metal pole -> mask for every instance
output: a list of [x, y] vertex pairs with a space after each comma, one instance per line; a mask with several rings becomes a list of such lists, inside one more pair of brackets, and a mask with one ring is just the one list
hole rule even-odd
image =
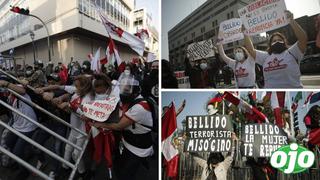
[[291, 107], [292, 103], [290, 95], [290, 92], [285, 93], [287, 94], [287, 98], [289, 103], [288, 108], [289, 106], [290, 116], [290, 124], [291, 122], [290, 128], [292, 137], [295, 137], [294, 124], [293, 114], [292, 109]]
[[[0, 68], [0, 72], [6, 75], [16, 81], [20, 83], [20, 81], [14, 76], [1, 69]], [[33, 86], [27, 85], [27, 87], [33, 91], [35, 91], [35, 88], [31, 87]]]
[[21, 116], [27, 120], [38, 126], [40, 128], [44, 130], [58, 139], [64, 142], [81, 151], [83, 149], [81, 148], [73, 143], [72, 143], [65, 138], [59, 135], [46, 127], [34, 120], [24, 114], [16, 109], [12, 107], [6, 103], [4, 101], [0, 100], [0, 104], [14, 112]]
[[47, 32], [47, 39], [48, 53], [49, 63], [51, 61], [51, 57], [50, 46], [50, 36], [49, 31], [46, 25], [43, 20], [42, 20], [38, 17], [34, 15], [31, 14], [27, 15], [33, 17], [37, 19], [42, 23], [45, 28]]
[[16, 135], [29, 143], [34, 146], [38, 148], [46, 153], [55, 159], [66, 164], [67, 165], [72, 168], [76, 167], [75, 166], [69, 162], [52, 152], [42, 146], [38, 143], [34, 141], [30, 138], [24, 135], [18, 131], [14, 129], [2, 121], [0, 121], [0, 125], [2, 125], [3, 126]]
[[[78, 166], [80, 162], [80, 160], [81, 160], [87, 146], [90, 139], [90, 138], [92, 131], [92, 126], [88, 134], [88, 136], [85, 142], [82, 150], [77, 160], [76, 159], [75, 167], [79, 167]], [[77, 168], [73, 168], [73, 170], [68, 179], [71, 180], [72, 180], [76, 172]]]
[[35, 49], [34, 40], [34, 38], [35, 34], [31, 31], [30, 30], [30, 35], [32, 42], [33, 49], [33, 53], [34, 65], [36, 62]]
[[86, 136], [88, 135], [84, 132], [74, 127], [70, 124], [66, 122], [62, 119], [46, 110], [40, 106], [29, 100], [22, 96], [18, 93], [8, 88], [7, 89], [7, 90], [23, 101], [37, 109], [46, 114], [50, 116], [56, 120], [60, 122], [70, 128], [85, 136]]
[[0, 146], [0, 152], [4, 153], [5, 154], [19, 163], [26, 168], [35, 173], [42, 178], [48, 180], [54, 180], [48, 176], [31, 165], [20, 158], [9, 151]]

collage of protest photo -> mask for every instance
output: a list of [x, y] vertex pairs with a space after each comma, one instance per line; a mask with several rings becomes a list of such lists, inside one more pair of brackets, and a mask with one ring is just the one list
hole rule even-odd
[[161, 174], [161, 180], [316, 180], [320, 179], [320, 0], [314, 0], [162, 0], [161, 13], [162, 13], [161, 66]]

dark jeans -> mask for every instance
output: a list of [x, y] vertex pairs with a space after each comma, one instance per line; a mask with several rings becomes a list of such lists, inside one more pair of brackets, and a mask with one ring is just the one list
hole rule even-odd
[[[147, 158], [142, 158], [132, 153], [127, 149], [124, 147], [122, 154], [120, 156], [120, 161], [118, 165], [118, 167], [114, 167], [118, 169], [117, 176], [119, 180], [137, 179], [136, 174], [141, 166], [145, 166], [147, 162]], [[141, 178], [142, 177], [138, 178], [141, 179]]]
[[[26, 158], [26, 156], [25, 151], [30, 144], [26, 141], [16, 135], [11, 132], [8, 134], [5, 141], [7, 146], [10, 150], [12, 153], [21, 158], [25, 160]], [[34, 132], [35, 131], [30, 131], [32, 132], [19, 132], [21, 133], [30, 138], [31, 138]]]
[[[38, 143], [42, 145], [44, 145], [47, 140], [49, 140], [52, 135], [41, 129], [39, 129], [34, 137], [34, 140]], [[63, 137], [66, 137], [66, 127], [62, 126], [49, 124], [45, 124], [45, 126], [54, 132]], [[54, 150], [53, 150], [55, 154], [61, 157], [63, 157], [63, 147], [62, 149], [63, 143], [59, 139], [55, 138], [54, 139]], [[53, 165], [54, 169], [52, 169], [56, 172], [58, 172], [60, 166], [60, 162], [55, 159], [53, 159]], [[42, 164], [45, 160], [45, 157], [43, 152], [41, 151], [37, 152], [38, 160], [42, 162]]]

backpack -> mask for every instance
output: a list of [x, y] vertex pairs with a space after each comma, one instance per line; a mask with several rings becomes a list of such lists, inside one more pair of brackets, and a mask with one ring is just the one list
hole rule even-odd
[[[153, 125], [152, 127], [144, 125], [141, 125], [148, 128], [152, 130], [152, 132], [158, 133], [158, 105], [155, 100], [154, 100], [151, 98], [137, 98], [139, 99], [135, 99], [128, 107], [128, 110], [134, 106], [135, 105], [143, 101], [146, 101], [148, 104], [150, 108], [152, 116]], [[134, 129], [134, 125], [133, 123], [133, 127]]]

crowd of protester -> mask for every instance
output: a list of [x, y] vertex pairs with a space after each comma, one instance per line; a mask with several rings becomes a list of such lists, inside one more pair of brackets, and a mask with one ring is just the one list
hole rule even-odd
[[[115, 177], [119, 179], [138, 179], [137, 172], [141, 172], [141, 168], [147, 171], [153, 166], [157, 166], [158, 137], [157, 133], [158, 84], [158, 60], [148, 63], [126, 63], [124, 70], [111, 64], [106, 67], [102, 65], [100, 72], [92, 71], [90, 61], [84, 61], [82, 64], [76, 61], [66, 65], [59, 63], [55, 66], [51, 61], [45, 67], [42, 61], [37, 60], [32, 67], [28, 65], [14, 73], [17, 77], [16, 81], [2, 74], [0, 82], [2, 100], [33, 120], [43, 125], [55, 133], [65, 138], [70, 142], [80, 147], [85, 146], [86, 136], [73, 129], [69, 128], [50, 116], [33, 107], [11, 94], [7, 89], [11, 89], [27, 99], [32, 101], [56, 116], [71, 124], [71, 126], [89, 134], [92, 127], [99, 130], [100, 141], [96, 143], [91, 136], [85, 152], [79, 163], [75, 179], [94, 179], [98, 165], [104, 162], [105, 174], [108, 178]], [[1, 146], [41, 170], [48, 164], [48, 159], [44, 153], [10, 131], [6, 128], [1, 135]], [[33, 123], [16, 113], [1, 106], [1, 117], [7, 116], [9, 120], [8, 124], [15, 130], [28, 137], [41, 145], [45, 145], [53, 136]], [[97, 122], [85, 116], [82, 108], [84, 103], [97, 100], [105, 100], [113, 96], [120, 99], [115, 109], [106, 122]], [[53, 145], [52, 152], [70, 162], [75, 163], [80, 157], [80, 151], [56, 138], [53, 138]], [[0, 154], [0, 163], [2, 167], [10, 168], [12, 172], [16, 173], [18, 178], [36, 175], [4, 154]], [[49, 176], [54, 179], [63, 179], [68, 177], [71, 171], [67, 165], [53, 159], [49, 169]], [[157, 177], [157, 172], [152, 176]], [[7, 68], [2, 69], [10, 72]], [[36, 158], [36, 162], [31, 160]]]

